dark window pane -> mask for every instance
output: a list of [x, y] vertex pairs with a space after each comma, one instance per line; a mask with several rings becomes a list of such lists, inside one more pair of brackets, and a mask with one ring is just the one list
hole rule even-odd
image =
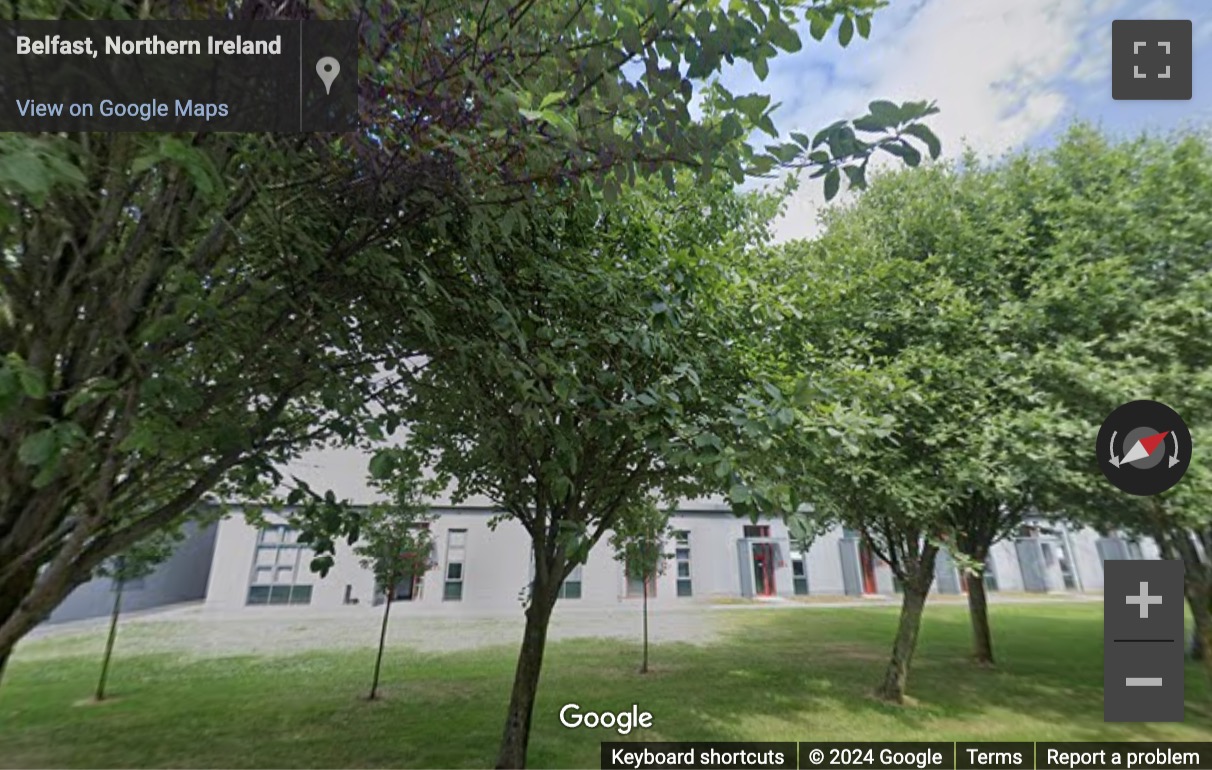
[[684, 547], [680, 547], [676, 549], [676, 559], [683, 561], [689, 560], [689, 548]]
[[678, 562], [677, 569], [677, 574], [679, 578], [690, 578], [690, 569], [689, 562]]
[[808, 586], [807, 579], [801, 576], [797, 576], [793, 579], [794, 595], [808, 595]]
[[309, 604], [311, 599], [312, 591], [312, 586], [308, 585], [296, 585], [291, 592], [289, 602], [291, 604]]
[[793, 571], [793, 575], [797, 576], [797, 577], [805, 575], [805, 563], [802, 559], [797, 559], [792, 561]]
[[395, 591], [394, 600], [408, 601], [414, 598], [416, 583], [416, 579], [406, 579], [397, 584]]
[[459, 580], [462, 578], [463, 570], [463, 564], [459, 562], [453, 562], [448, 564], [447, 571], [447, 580]]
[[290, 593], [292, 586], [288, 585], [276, 585], [269, 587], [269, 604], [285, 604], [289, 603]]
[[269, 595], [269, 586], [253, 586], [249, 588], [248, 600], [248, 604], [264, 604], [268, 603]]
[[462, 581], [457, 582], [446, 582], [444, 588], [444, 600], [448, 600], [457, 601], [462, 599]]
[[577, 599], [581, 598], [581, 582], [566, 581], [563, 585], [563, 598], [570, 599]]
[[688, 597], [692, 595], [692, 591], [691, 582], [687, 579], [684, 580], [680, 579], [677, 583], [677, 595], [680, 597]]

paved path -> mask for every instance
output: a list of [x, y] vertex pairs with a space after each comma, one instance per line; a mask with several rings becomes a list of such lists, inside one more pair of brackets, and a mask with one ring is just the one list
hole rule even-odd
[[[348, 607], [326, 610], [304, 607], [256, 607], [227, 611], [210, 610], [198, 603], [125, 615], [119, 630], [119, 644], [126, 654], [169, 653], [197, 656], [292, 654], [309, 650], [337, 650], [373, 647], [377, 642], [381, 619], [381, 607]], [[389, 644], [435, 652], [460, 650], [499, 645], [516, 646], [520, 641], [524, 619], [520, 606], [509, 613], [475, 618], [449, 612], [419, 612], [411, 607], [394, 613], [389, 628]], [[694, 603], [679, 607], [655, 607], [650, 616], [650, 635], [653, 642], [711, 643], [723, 631], [730, 613], [752, 611], [897, 606], [900, 597], [874, 597], [856, 600], [815, 598], [805, 601], [783, 599], [718, 603]], [[558, 606], [548, 635], [551, 641], [572, 638], [598, 638], [637, 639], [642, 625], [637, 605], [604, 609]], [[98, 618], [37, 628], [18, 648], [18, 655], [24, 660], [51, 659], [71, 655], [101, 654], [109, 618]], [[1068, 601], [1101, 601], [1101, 595], [1071, 595], [1055, 596], [1003, 595], [990, 598], [992, 603], [1028, 603]], [[964, 605], [964, 597], [941, 597], [931, 603]]]

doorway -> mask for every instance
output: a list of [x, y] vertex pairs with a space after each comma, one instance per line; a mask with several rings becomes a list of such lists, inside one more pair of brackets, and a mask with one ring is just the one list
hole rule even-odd
[[775, 596], [774, 557], [774, 548], [772, 544], [766, 543], [754, 543], [752, 547], [754, 578], [754, 588], [756, 596]]
[[871, 548], [865, 540], [860, 540], [859, 545], [860, 563], [863, 589], [863, 593], [870, 595], [878, 593], [875, 570], [875, 559], [874, 554]]

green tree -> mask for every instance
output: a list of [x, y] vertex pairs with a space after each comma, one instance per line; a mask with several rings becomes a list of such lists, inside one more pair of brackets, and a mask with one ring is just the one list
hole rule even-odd
[[356, 549], [362, 557], [362, 564], [374, 572], [377, 584], [384, 595], [384, 609], [371, 687], [367, 697], [373, 701], [377, 695], [390, 611], [398, 586], [405, 582], [415, 582], [436, 564], [432, 556], [433, 543], [428, 528], [429, 518], [423, 509], [409, 511], [385, 507], [370, 515], [365, 525], [365, 542]]
[[[1025, 469], [1056, 450], [1038, 451], [1030, 437], [1038, 434], [1046, 415], [1017, 341], [1014, 287], [1021, 278], [1019, 223], [989, 177], [937, 167], [880, 177], [854, 204], [831, 215], [819, 240], [786, 246], [768, 265], [769, 306], [783, 308], [769, 338], [782, 356], [784, 387], [800, 408], [801, 427], [786, 450], [785, 464], [797, 469], [816, 518], [856, 529], [874, 552], [890, 566], [904, 591], [901, 620], [880, 696], [902, 701], [926, 597], [933, 581], [938, 551], [946, 547], [977, 581], [991, 545], [1012, 527], [1031, 496]], [[970, 593], [977, 658], [993, 660], [982, 584]]]
[[[717, 3], [712, 0], [441, 4], [410, 0], [387, 3], [132, 3], [0, 3], [6, 18], [203, 18], [359, 18], [364, 130], [338, 136], [96, 134], [10, 135], [0, 138], [0, 392], [0, 672], [15, 643], [104, 560], [189, 515], [209, 493], [276, 503], [277, 467], [321, 440], [356, 441], [390, 362], [441, 352], [431, 305], [466, 277], [450, 266], [482, 246], [506, 243], [568, 196], [599, 188], [609, 197], [643, 177], [681, 166], [738, 180], [783, 164], [820, 171], [827, 193], [836, 194], [843, 173], [857, 185], [872, 154], [885, 151], [913, 163], [936, 139], [917, 121], [934, 110], [929, 104], [880, 105], [871, 115], [758, 152], [741, 140], [759, 130], [774, 135], [769, 97], [730, 93], [713, 80], [725, 63], [748, 62], [763, 78], [770, 57], [802, 45], [791, 25], [807, 15], [818, 38], [835, 27], [841, 43], [868, 30], [875, 1]], [[691, 121], [691, 108], [702, 96], [711, 118]]]
[[[1112, 143], [1087, 127], [1076, 127], [1051, 151], [1013, 155], [994, 164], [967, 157], [961, 170], [942, 168], [891, 175], [876, 181], [855, 205], [832, 216], [819, 243], [792, 247], [804, 266], [776, 259], [784, 294], [800, 301], [782, 333], [797, 363], [787, 381], [799, 387], [809, 429], [819, 421], [814, 411], [886, 421], [887, 437], [835, 424], [844, 448], [854, 439], [864, 448], [854, 459], [838, 453], [795, 466], [833, 474], [813, 494], [859, 527], [884, 505], [891, 511], [871, 541], [890, 564], [914, 562], [914, 553], [897, 553], [893, 541], [918, 545], [916, 556], [926, 557], [929, 541], [950, 549], [970, 572], [970, 587], [992, 543], [1009, 531], [1028, 510], [1108, 530], [1125, 530], [1153, 537], [1167, 556], [1185, 561], [1188, 597], [1199, 635], [1207, 639], [1212, 572], [1206, 559], [1209, 523], [1204, 470], [1196, 465], [1175, 489], [1150, 499], [1133, 498], [1106, 484], [1090, 446], [1101, 422], [1116, 405], [1135, 398], [1155, 398], [1173, 406], [1197, 427], [1209, 414], [1208, 291], [1212, 158], [1205, 138], [1191, 136]], [[993, 659], [986, 611], [980, 590], [970, 592], [977, 657]]]
[[1038, 248], [1035, 286], [1026, 304], [1026, 328], [1039, 331], [1030, 336], [1039, 385], [1063, 410], [1051, 426], [1052, 441], [1064, 450], [1055, 462], [1044, 464], [1045, 508], [1105, 531], [1119, 530], [1155, 538], [1165, 557], [1184, 561], [1186, 590], [1197, 633], [1207, 645], [1212, 629], [1212, 567], [1207, 546], [1212, 537], [1212, 514], [1206, 503], [1210, 479], [1203, 464], [1196, 460], [1176, 487], [1152, 498], [1137, 498], [1118, 491], [1104, 479], [1090, 444], [1104, 418], [1119, 404], [1139, 398], [1157, 399], [1177, 410], [1191, 426], [1196, 448], [1205, 434], [1200, 426], [1212, 417], [1212, 393], [1209, 301], [1212, 297], [1208, 244], [1212, 239], [1212, 150], [1205, 135], [1180, 135], [1115, 142], [1083, 126], [1072, 130], [1052, 152], [1018, 157], [1001, 172], [1023, 215], [1025, 237]]
[[[417, 455], [405, 447], [378, 452], [370, 469], [372, 483], [390, 499], [386, 502], [378, 503], [355, 515], [360, 539], [354, 549], [363, 567], [372, 571], [378, 588], [384, 594], [384, 609], [373, 675], [368, 700], [374, 700], [377, 696], [390, 612], [398, 587], [408, 581], [414, 584], [436, 565], [430, 525], [434, 519], [428, 501], [441, 490], [442, 480], [426, 476]], [[314, 540], [315, 532], [305, 532], [301, 537], [310, 543]]]
[[619, 562], [623, 564], [627, 577], [640, 580], [642, 584], [642, 658], [640, 673], [647, 674], [649, 669], [649, 600], [650, 587], [660, 575], [664, 573], [669, 555], [663, 551], [670, 534], [669, 519], [669, 509], [658, 506], [655, 501], [648, 499], [640, 502], [635, 512], [619, 516], [609, 540]]
[[180, 540], [180, 532], [162, 531], [136, 544], [122, 553], [107, 560], [95, 570], [98, 578], [112, 578], [114, 596], [108, 633], [100, 674], [94, 697], [97, 702], [105, 699], [110, 664], [120, 616], [123, 590], [128, 582], [148, 576], [172, 554]]
[[649, 183], [609, 204], [587, 197], [493, 254], [483, 251], [463, 265], [467, 277], [457, 296], [451, 291], [446, 314], [435, 313], [435, 327], [448, 341], [439, 354], [419, 365], [408, 388], [394, 393], [395, 410], [408, 425], [411, 444], [428, 454], [435, 471], [454, 480], [456, 500], [475, 494], [492, 498], [504, 517], [518, 521], [530, 535], [535, 563], [526, 622], [497, 765], [523, 767], [549, 621], [563, 582], [608, 530], [627, 529], [652, 495], [675, 498], [701, 486], [701, 463], [711, 462], [720, 439], [713, 429], [729, 419], [743, 377], [715, 328], [723, 312], [717, 287], [729, 280], [728, 256], [766, 226], [754, 221], [770, 213], [718, 183], [705, 187], [686, 177], [675, 193]]

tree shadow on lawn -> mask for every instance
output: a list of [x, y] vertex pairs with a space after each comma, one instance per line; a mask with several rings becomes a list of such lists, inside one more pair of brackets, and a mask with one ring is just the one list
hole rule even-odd
[[[693, 703], [705, 723], [719, 726], [717, 730], [695, 730], [694, 739], [704, 740], [941, 739], [996, 740], [1174, 740], [1212, 739], [1212, 729], [1191, 731], [1197, 725], [1212, 725], [1209, 682], [1195, 665], [1188, 666], [1186, 729], [1170, 725], [1102, 722], [1102, 608], [1033, 607], [992, 609], [998, 666], [989, 669], [971, 662], [968, 618], [964, 607], [928, 609], [909, 682], [912, 705], [898, 706], [882, 703], [869, 695], [883, 674], [895, 630], [896, 610], [840, 610], [851, 615], [823, 618], [814, 611], [774, 613], [763, 621], [729, 631], [719, 647], [707, 653], [700, 672], [719, 684], [719, 696]], [[736, 725], [757, 725], [768, 722], [773, 735], [739, 735]], [[830, 720], [813, 718], [821, 712], [834, 714]], [[730, 657], [728, 651], [744, 648], [744, 655]]]

